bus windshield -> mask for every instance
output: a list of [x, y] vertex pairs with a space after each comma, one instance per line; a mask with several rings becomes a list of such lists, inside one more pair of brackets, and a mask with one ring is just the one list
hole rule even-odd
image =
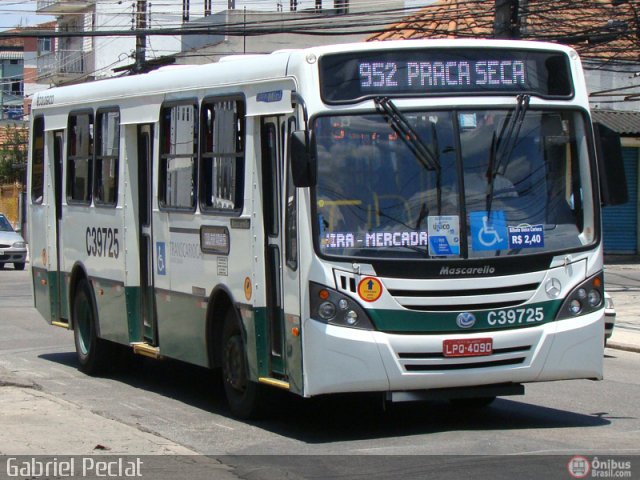
[[442, 111], [401, 111], [389, 100], [375, 99], [379, 111], [373, 113], [317, 117], [313, 124], [317, 145], [318, 172], [314, 204], [316, 247], [321, 255], [332, 257], [369, 258], [479, 258], [564, 251], [591, 244], [595, 238], [594, 211], [584, 115], [578, 111], [529, 108], [528, 99], [519, 98], [517, 107], [509, 109], [466, 109]]

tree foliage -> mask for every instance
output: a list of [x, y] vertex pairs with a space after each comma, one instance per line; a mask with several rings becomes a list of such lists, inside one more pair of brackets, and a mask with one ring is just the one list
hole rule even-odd
[[6, 184], [18, 182], [24, 184], [27, 161], [27, 146], [28, 130], [20, 126], [11, 125], [7, 125], [0, 134], [0, 183]]

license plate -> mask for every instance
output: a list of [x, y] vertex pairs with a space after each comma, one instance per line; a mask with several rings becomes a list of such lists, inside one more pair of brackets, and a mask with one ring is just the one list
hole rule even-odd
[[492, 355], [492, 338], [474, 338], [472, 339], [449, 339], [443, 341], [443, 355], [446, 357], [462, 357], [483, 356]]

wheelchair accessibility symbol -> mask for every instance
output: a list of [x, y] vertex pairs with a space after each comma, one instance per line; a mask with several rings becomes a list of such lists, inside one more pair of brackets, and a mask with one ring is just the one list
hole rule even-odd
[[495, 250], [508, 249], [508, 234], [504, 211], [494, 211], [490, 212], [484, 211], [477, 212], [471, 212], [470, 219], [472, 242], [472, 248], [477, 251], [482, 250]]

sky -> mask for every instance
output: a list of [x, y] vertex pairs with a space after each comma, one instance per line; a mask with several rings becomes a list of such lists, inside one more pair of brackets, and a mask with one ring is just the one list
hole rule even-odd
[[53, 17], [35, 14], [36, 6], [37, 1], [27, 0], [0, 0], [0, 31], [10, 29], [20, 25], [25, 26], [31, 26], [53, 20]]

